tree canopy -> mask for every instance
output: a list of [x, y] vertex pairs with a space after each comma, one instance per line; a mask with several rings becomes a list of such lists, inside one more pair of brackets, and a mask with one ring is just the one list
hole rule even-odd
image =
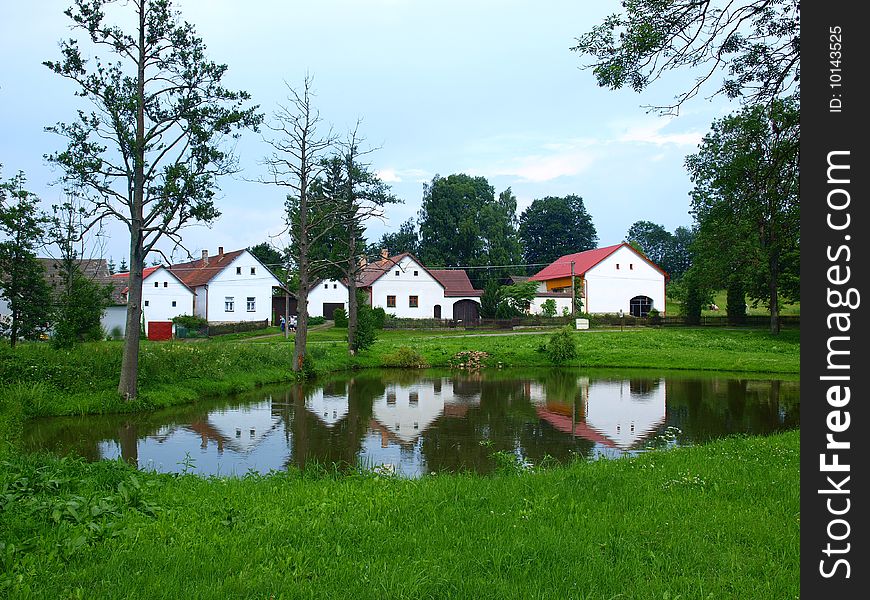
[[[182, 21], [170, 0], [131, 0], [128, 4], [111, 8], [112, 0], [76, 0], [67, 13], [74, 29], [82, 32], [97, 51], [101, 49], [113, 56], [112, 60], [86, 59], [75, 38], [61, 41], [61, 60], [44, 62], [51, 71], [77, 84], [76, 94], [91, 103], [92, 111], [80, 110], [75, 121], [45, 128], [67, 139], [67, 148], [46, 157], [63, 170], [63, 179], [91, 200], [94, 223], [111, 217], [125, 223], [130, 233], [130, 269], [126, 334], [118, 393], [129, 399], [136, 398], [142, 274], [146, 257], [163, 237], [181, 245], [180, 231], [187, 223], [212, 221], [220, 214], [213, 202], [217, 177], [235, 170], [234, 156], [219, 143], [227, 136], [237, 136], [240, 129], [257, 127], [261, 120], [254, 107], [247, 107], [249, 94], [229, 90], [220, 85], [228, 67], [206, 59], [206, 48], [191, 24]], [[110, 23], [107, 14], [129, 19], [130, 27]]]
[[679, 279], [692, 264], [691, 251], [690, 247], [694, 237], [692, 230], [685, 227], [678, 227], [673, 234], [669, 232], [661, 225], [647, 221], [636, 221], [629, 229], [626, 235], [625, 241], [633, 244], [651, 260], [667, 272], [672, 279]]
[[573, 194], [563, 197], [548, 196], [534, 201], [519, 217], [519, 236], [522, 243], [525, 262], [529, 264], [548, 264], [563, 255], [597, 248], [598, 238], [592, 218], [586, 210], [582, 197]]
[[748, 104], [770, 104], [773, 100], [799, 91], [800, 69], [800, 6], [798, 0], [744, 0], [724, 2], [705, 0], [624, 0], [622, 12], [609, 15], [590, 31], [580, 36], [572, 50], [593, 59], [585, 68], [591, 68], [600, 86], [616, 90], [626, 86], [640, 92], [668, 71], [678, 69], [692, 69], [697, 76], [690, 87], [679, 92], [671, 105], [655, 107], [664, 112], [677, 112], [685, 101], [697, 95], [708, 82], [714, 87], [712, 95], [723, 93], [730, 98], [741, 98]]
[[778, 312], [780, 295], [798, 300], [800, 227], [799, 180], [799, 108], [793, 99], [775, 101], [771, 107], [753, 106], [714, 122], [712, 130], [704, 139], [697, 153], [688, 157], [686, 163], [695, 186], [691, 193], [693, 214], [697, 222], [696, 263], [703, 263], [705, 276], [721, 278], [723, 282], [737, 274], [751, 298], [765, 303], [771, 311], [771, 330], [779, 331]]

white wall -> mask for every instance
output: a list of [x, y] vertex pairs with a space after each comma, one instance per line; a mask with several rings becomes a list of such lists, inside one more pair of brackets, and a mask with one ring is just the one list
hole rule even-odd
[[444, 411], [444, 393], [435, 394], [432, 382], [422, 382], [408, 386], [392, 384], [387, 386], [385, 394], [373, 402], [372, 414], [374, 419], [390, 431], [404, 443], [413, 441], [435, 421]]
[[[444, 298], [444, 287], [421, 266], [409, 257], [404, 257], [398, 264], [394, 266], [372, 285], [372, 307], [381, 307], [389, 314], [393, 314], [401, 318], [434, 318], [434, 305], [441, 305], [441, 319], [453, 319], [453, 303], [463, 298]], [[409, 298], [412, 294], [418, 296], [418, 305], [415, 309], [409, 306]], [[396, 296], [396, 307], [387, 306], [387, 298], [390, 294]]]
[[161, 267], [153, 272], [143, 280], [142, 296], [143, 300], [143, 312], [147, 335], [148, 323], [152, 321], [170, 321], [173, 317], [185, 314], [193, 314], [194, 293], [166, 269]]
[[101, 317], [101, 325], [106, 334], [111, 334], [114, 327], [120, 328], [121, 336], [125, 336], [126, 330], [126, 326], [127, 306], [109, 306], [104, 311]]
[[631, 298], [642, 295], [652, 298], [654, 308], [664, 315], [665, 311], [665, 279], [663, 274], [652, 266], [629, 247], [623, 246], [586, 272], [585, 279], [585, 296], [583, 306], [584, 313], [616, 313], [620, 310], [629, 315]]
[[543, 303], [550, 299], [555, 300], [556, 306], [556, 316], [563, 316], [563, 308], [567, 308], [570, 315], [571, 309], [571, 297], [566, 298], [560, 297], [540, 297], [536, 296], [533, 300], [530, 306], [530, 314], [542, 314], [542, 307]]
[[308, 292], [308, 312], [309, 316], [323, 316], [323, 303], [341, 303], [346, 314], [348, 310], [348, 288], [342, 283], [335, 280], [328, 279], [322, 281]]
[[[197, 295], [197, 301], [207, 303], [207, 320], [212, 323], [258, 321], [271, 320], [272, 312], [272, 288], [281, 284], [253, 255], [245, 251], [226, 267], [208, 283], [208, 292], [205, 299], [201, 299]], [[233, 297], [233, 311], [226, 311], [226, 297]], [[254, 298], [254, 310], [248, 310], [247, 303], [248, 296]]]

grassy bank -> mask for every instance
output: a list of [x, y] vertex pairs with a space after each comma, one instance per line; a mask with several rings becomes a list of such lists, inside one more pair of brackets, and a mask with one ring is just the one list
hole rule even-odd
[[[58, 351], [45, 344], [24, 344], [15, 349], [0, 346], [0, 413], [20, 411], [20, 418], [51, 415], [137, 411], [190, 402], [205, 395], [230, 393], [291, 379], [291, 340], [276, 336], [263, 339], [234, 340], [220, 339], [166, 343], [142, 342], [139, 377], [140, 399], [134, 404], [123, 404], [115, 394], [121, 358], [121, 342], [102, 342], [84, 345], [70, 351]], [[799, 373], [799, 331], [783, 331], [778, 337], [756, 329], [639, 329], [574, 331], [580, 356], [562, 366], [703, 370], [783, 374]], [[317, 374], [361, 368], [405, 367], [408, 348], [431, 367], [449, 367], [451, 358], [460, 351], [479, 350], [488, 353], [487, 366], [495, 368], [554, 366], [547, 354], [540, 349], [552, 332], [517, 335], [455, 331], [384, 331], [373, 347], [352, 358], [347, 356], [344, 330], [326, 329], [312, 332], [309, 350]], [[11, 418], [8, 414], [0, 418], [0, 427]]]
[[731, 438], [704, 446], [650, 453], [634, 459], [577, 464], [540, 472], [491, 476], [433, 476], [411, 481], [365, 475], [338, 478], [287, 473], [226, 480], [138, 473], [120, 463], [87, 463], [15, 456], [0, 472], [2, 532], [0, 593], [13, 597], [66, 598], [541, 598], [798, 598], [799, 587], [799, 433], [793, 432], [766, 438]]

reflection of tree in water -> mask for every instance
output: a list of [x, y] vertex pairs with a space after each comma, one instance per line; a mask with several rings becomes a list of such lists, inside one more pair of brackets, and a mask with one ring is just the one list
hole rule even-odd
[[741, 433], [756, 435], [766, 435], [799, 427], [799, 387], [797, 382], [785, 382], [777, 380], [717, 379], [683, 379], [669, 378], [666, 382], [668, 409], [666, 426], [677, 427], [682, 433], [677, 437], [682, 443], [699, 443], [732, 434]]
[[633, 378], [629, 380], [629, 388], [631, 399], [640, 400], [650, 397], [657, 389], [660, 383], [660, 379], [651, 379], [645, 378], [641, 379], [637, 378]]
[[[479, 405], [469, 405], [462, 416], [444, 415], [422, 434], [421, 450], [429, 472], [471, 470], [480, 473], [491, 472], [496, 466], [491, 454], [499, 451], [518, 452], [527, 460], [538, 464], [546, 455], [561, 461], [568, 461], [575, 453], [587, 456], [592, 444], [582, 439], [577, 439], [558, 431], [538, 418], [535, 408], [530, 401], [527, 380], [493, 380], [456, 377], [452, 381], [454, 390], [459, 390], [458, 400], [479, 395]], [[542, 380], [543, 385], [560, 398], [571, 398], [577, 394], [577, 377], [557, 371]]]
[[[372, 413], [373, 398], [383, 395], [385, 388], [383, 381], [380, 377], [363, 375], [347, 380], [330, 381], [326, 385], [304, 384], [293, 385], [284, 392], [282, 404], [273, 406], [273, 413], [283, 421], [286, 438], [291, 449], [287, 465], [303, 469], [310, 463], [329, 468], [336, 467], [343, 469], [356, 466]], [[306, 408], [306, 401], [322, 388], [325, 395], [347, 397], [348, 413], [330, 427]]]

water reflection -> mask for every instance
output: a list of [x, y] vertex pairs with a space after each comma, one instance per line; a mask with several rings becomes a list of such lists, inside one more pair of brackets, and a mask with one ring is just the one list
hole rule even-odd
[[273, 387], [223, 401], [216, 400], [144, 414], [45, 419], [28, 423], [24, 438], [26, 448], [78, 454], [92, 460], [121, 457], [143, 468], [174, 472], [189, 470], [204, 474], [228, 475], [294, 468], [305, 469], [309, 464], [371, 467], [384, 464], [407, 477], [433, 472], [470, 470], [485, 473], [495, 469], [494, 452], [510, 452], [533, 464], [552, 459], [616, 457], [644, 451], [669, 428], [678, 428], [675, 444], [691, 444], [734, 433], [765, 434], [799, 426], [799, 387], [796, 381], [684, 376], [639, 377], [564, 370], [467, 374], [369, 372], [320, 384]]

